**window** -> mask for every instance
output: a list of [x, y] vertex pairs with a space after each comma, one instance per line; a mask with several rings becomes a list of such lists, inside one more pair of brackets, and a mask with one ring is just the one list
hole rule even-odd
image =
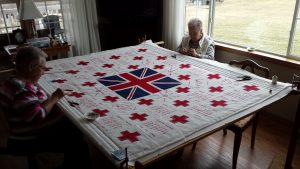
[[[62, 15], [61, 4], [60, 0], [34, 0], [35, 3], [38, 8], [42, 14], [44, 18], [36, 19], [35, 22], [37, 31], [38, 30], [47, 29], [52, 35], [56, 35], [59, 36], [64, 33], [64, 29]], [[7, 0], [3, 1], [1, 0], [0, 7], [0, 39], [5, 41], [0, 42], [0, 46], [2, 46], [10, 44], [11, 42], [9, 38], [10, 36], [9, 34], [14, 30], [18, 28], [21, 28], [20, 23], [21, 22], [17, 19], [18, 13], [17, 3], [19, 3], [19, 0]]]
[[[8, 36], [9, 38], [9, 33], [12, 33], [12, 31], [18, 28], [20, 28], [20, 23], [17, 18], [18, 12], [16, 3], [0, 3], [0, 35], [3, 35], [3, 37], [5, 36], [7, 40], [7, 42], [1, 42], [1, 44], [4, 43], [6, 43], [2, 45], [8, 45], [10, 42]], [[5, 39], [4, 41], [6, 41]]]
[[[253, 47], [259, 50], [288, 56], [289, 58], [296, 54], [300, 60], [300, 29], [296, 21], [294, 25], [293, 19], [300, 20], [300, 15], [293, 17], [295, 6], [299, 7], [295, 2], [300, 0], [286, 0], [282, 1], [266, 0], [262, 1], [258, 0], [251, 1], [231, 0], [186, 0], [186, 17], [187, 21], [192, 17], [197, 17], [204, 21], [204, 28], [208, 28], [208, 34], [212, 36], [215, 40], [244, 47]], [[212, 24], [208, 27], [207, 24], [210, 19]], [[294, 29], [294, 35], [289, 33]], [[207, 6], [204, 11], [203, 6]]]
[[37, 19], [35, 21], [36, 26], [37, 30], [44, 29], [48, 29], [49, 33], [51, 33], [52, 36], [56, 35], [57, 36], [64, 33], [63, 19], [62, 16], [61, 4], [60, 0], [35, 0], [35, 3], [37, 7], [43, 16], [43, 18]]
[[188, 32], [188, 29], [187, 22], [191, 19], [196, 17], [201, 19], [203, 23], [203, 30], [205, 34], [208, 34], [207, 29], [208, 31], [208, 27], [209, 9], [209, 1], [205, 0], [192, 0], [192, 1], [187, 3], [186, 8], [186, 18], [185, 31]]
[[0, 4], [0, 10], [1, 14], [0, 15], [0, 32], [1, 34], [6, 33], [11, 33], [12, 31], [13, 30], [20, 27], [20, 23], [17, 19], [18, 12], [16, 3], [9, 3], [5, 4]]

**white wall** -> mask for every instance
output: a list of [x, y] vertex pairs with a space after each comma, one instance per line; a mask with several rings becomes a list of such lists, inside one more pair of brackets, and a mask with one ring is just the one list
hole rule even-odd
[[[300, 75], [300, 67], [299, 65], [299, 69], [290, 68], [282, 65], [264, 61], [258, 58], [250, 58], [232, 53], [225, 51], [220, 50], [216, 50], [215, 59], [220, 62], [227, 63], [231, 60], [239, 60], [250, 59], [254, 60], [261, 65], [269, 68], [270, 70], [270, 76], [276, 75], [278, 76], [278, 80], [284, 82], [291, 82], [294, 73]], [[266, 107], [265, 110], [272, 114], [288, 120], [292, 122], [296, 113], [299, 96], [289, 96]]]

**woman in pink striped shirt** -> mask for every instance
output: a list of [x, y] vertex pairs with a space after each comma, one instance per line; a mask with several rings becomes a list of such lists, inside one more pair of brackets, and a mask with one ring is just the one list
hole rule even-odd
[[[20, 137], [23, 139], [28, 139], [35, 138], [36, 144], [27, 146], [17, 147], [20, 148], [34, 149], [37, 147], [44, 150], [53, 152], [65, 152], [65, 167], [70, 168], [89, 168], [88, 150], [86, 144], [82, 138], [82, 133], [59, 112], [54, 106], [64, 96], [64, 92], [59, 88], [48, 97], [45, 93], [37, 84], [38, 81], [43, 74], [46, 68], [46, 60], [47, 54], [40, 49], [35, 47], [24, 47], [19, 50], [16, 56], [16, 76], [9, 79], [0, 86], [0, 104], [6, 115], [10, 130], [10, 132], [15, 138]], [[8, 138], [8, 146], [15, 147], [14, 142]]]
[[16, 57], [16, 76], [6, 81], [2, 87], [1, 93], [2, 97], [2, 107], [10, 109], [10, 113], [9, 117], [11, 117], [13, 121], [23, 123], [35, 123], [43, 121], [48, 115], [51, 111], [55, 104], [64, 96], [64, 92], [60, 89], [57, 89], [53, 94], [48, 97], [41, 89], [37, 84], [38, 81], [43, 74], [46, 68], [46, 59], [47, 55], [41, 49], [34, 47], [24, 47], [19, 50]]

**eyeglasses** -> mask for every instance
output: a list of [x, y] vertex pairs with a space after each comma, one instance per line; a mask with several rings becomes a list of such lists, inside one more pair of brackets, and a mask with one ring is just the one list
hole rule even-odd
[[49, 69], [44, 65], [39, 65], [39, 64], [34, 67], [37, 68], [38, 68], [45, 71], [45, 70]]
[[39, 65], [39, 69], [40, 68], [45, 71], [45, 70], [49, 69], [47, 67], [43, 65]]

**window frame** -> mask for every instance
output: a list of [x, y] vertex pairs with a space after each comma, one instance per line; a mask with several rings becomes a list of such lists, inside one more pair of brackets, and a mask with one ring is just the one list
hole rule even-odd
[[[297, 23], [298, 17], [300, 20], [299, 13], [299, 7], [300, 9], [299, 2], [300, 0], [296, 0], [294, 12], [293, 19], [290, 32], [290, 36], [288, 46], [287, 52], [287, 56], [291, 58], [296, 59], [298, 58], [299, 60], [300, 55], [299, 53], [299, 56], [295, 56], [293, 54], [292, 56], [292, 52], [294, 41], [295, 35]], [[298, 31], [300, 31], [299, 29]]]

